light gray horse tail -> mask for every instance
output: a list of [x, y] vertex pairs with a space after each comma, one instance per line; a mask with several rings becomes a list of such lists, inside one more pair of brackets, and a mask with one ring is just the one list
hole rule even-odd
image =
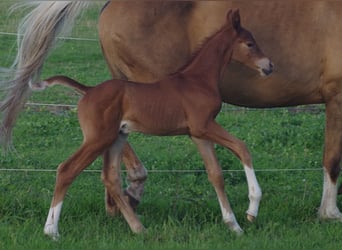
[[50, 51], [54, 48], [58, 36], [67, 32], [71, 31], [75, 18], [92, 2], [88, 1], [27, 1], [18, 7], [24, 7], [33, 6], [34, 8], [22, 21], [18, 28], [18, 50], [16, 59], [10, 69], [1, 69], [0, 82], [1, 97], [0, 108], [1, 117], [0, 128], [0, 142], [6, 150], [11, 146], [12, 130], [19, 113], [23, 108], [30, 94], [29, 82], [36, 82], [40, 76], [43, 64]]

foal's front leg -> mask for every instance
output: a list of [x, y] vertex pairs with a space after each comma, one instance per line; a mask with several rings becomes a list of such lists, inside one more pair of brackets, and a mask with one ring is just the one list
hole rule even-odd
[[197, 145], [199, 151], [203, 159], [207, 172], [209, 180], [213, 186], [216, 192], [219, 202], [224, 222], [226, 223], [231, 230], [239, 234], [243, 232], [243, 231], [237, 222], [234, 214], [232, 210], [227, 197], [224, 191], [224, 179], [222, 173], [221, 167], [220, 167], [215, 154], [214, 147], [213, 143], [209, 141], [200, 139], [201, 138], [192, 137], [193, 142]]
[[247, 212], [247, 219], [252, 222], [254, 221], [258, 213], [259, 206], [262, 194], [262, 192], [258, 182], [253, 168], [251, 156], [245, 144], [240, 140], [231, 135], [224, 129], [218, 124], [214, 121], [207, 124], [207, 130], [201, 134], [201, 138], [204, 139], [209, 140], [222, 146], [232, 151], [240, 160], [243, 164], [247, 180], [248, 186], [249, 195], [248, 196], [250, 201], [249, 206]]

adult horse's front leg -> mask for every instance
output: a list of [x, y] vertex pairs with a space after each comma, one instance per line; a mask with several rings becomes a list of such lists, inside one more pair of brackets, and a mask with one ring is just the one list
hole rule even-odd
[[[126, 167], [127, 171], [127, 177], [129, 185], [125, 191], [125, 195], [131, 207], [135, 210], [138, 205], [142, 197], [144, 189], [144, 185], [147, 177], [147, 171], [140, 160], [137, 156], [132, 148], [128, 142], [124, 145], [123, 154], [123, 161]], [[106, 188], [105, 199], [106, 210], [108, 214], [113, 216], [118, 213], [118, 209], [115, 203], [110, 194], [109, 195]]]
[[342, 149], [342, 112], [341, 108], [342, 100], [342, 96], [335, 96], [331, 101], [327, 102], [326, 107], [326, 117], [325, 140], [325, 144], [323, 164], [324, 170], [324, 178], [323, 191], [321, 203], [319, 211], [319, 217], [325, 219], [340, 220], [342, 223], [342, 214], [337, 206], [337, 195], [338, 191], [337, 187], [337, 183], [340, 172], [340, 165]]
[[235, 216], [232, 210], [227, 197], [224, 191], [224, 179], [222, 173], [221, 167], [220, 167], [215, 154], [214, 147], [213, 143], [209, 141], [198, 138], [192, 136], [192, 141], [196, 144], [201, 155], [203, 159], [207, 172], [209, 180], [213, 186], [216, 192], [219, 202], [224, 222], [226, 223], [231, 230], [239, 234], [243, 232], [243, 231], [236, 220]]

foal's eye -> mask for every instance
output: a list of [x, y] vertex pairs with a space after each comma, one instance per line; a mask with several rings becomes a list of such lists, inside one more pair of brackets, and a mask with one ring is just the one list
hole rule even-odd
[[246, 45], [249, 49], [250, 48], [254, 47], [254, 43], [250, 42], [247, 42]]
[[246, 44], [248, 48], [251, 48], [255, 45], [251, 42], [249, 42]]

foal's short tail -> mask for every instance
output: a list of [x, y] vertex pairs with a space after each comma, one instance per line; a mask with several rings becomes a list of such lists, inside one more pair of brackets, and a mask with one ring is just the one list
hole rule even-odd
[[48, 87], [50, 86], [57, 85], [62, 85], [74, 88], [74, 89], [80, 93], [80, 94], [85, 95], [88, 90], [92, 88], [91, 86], [86, 86], [80, 83], [75, 80], [65, 76], [59, 75], [61, 76], [56, 76], [52, 77], [40, 82], [34, 83], [30, 83], [30, 86], [32, 90], [43, 90]]
[[74, 21], [81, 11], [89, 5], [90, 1], [36, 1], [28, 0], [18, 7], [34, 6], [35, 7], [22, 21], [18, 29], [18, 51], [17, 56], [11, 68], [6, 70], [0, 68], [0, 89], [1, 91], [0, 96], [1, 100], [0, 105], [1, 118], [0, 125], [0, 142], [6, 150], [11, 144], [12, 129], [18, 115], [24, 106], [30, 94], [29, 82], [36, 82], [39, 77], [44, 61], [55, 44], [57, 36], [70, 30]]

